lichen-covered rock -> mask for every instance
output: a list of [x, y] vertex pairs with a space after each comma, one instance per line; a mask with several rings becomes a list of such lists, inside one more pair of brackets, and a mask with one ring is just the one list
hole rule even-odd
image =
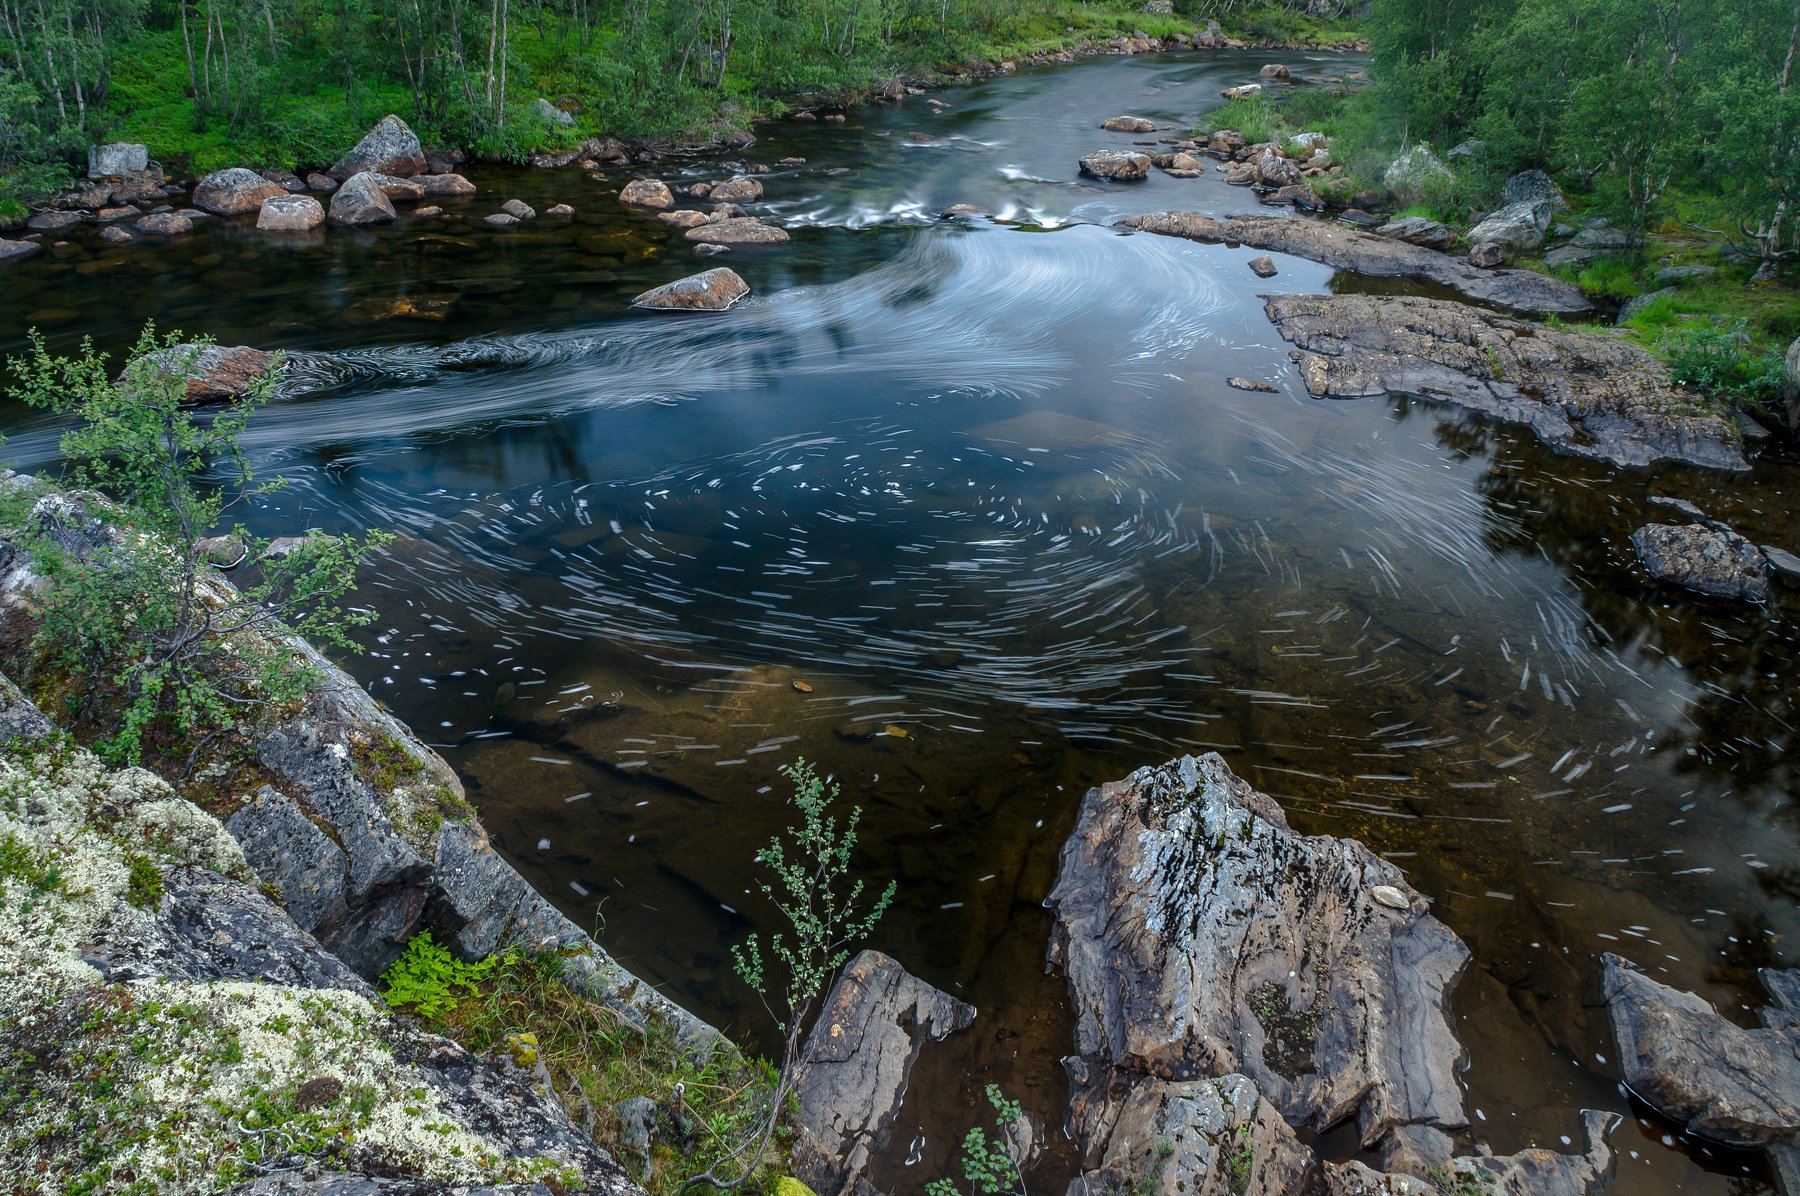
[[346, 179], [332, 197], [329, 216], [331, 223], [354, 226], [388, 222], [398, 218], [392, 202], [376, 176], [368, 172], [360, 172]]
[[1512, 203], [1487, 217], [1469, 231], [1466, 239], [1475, 250], [1491, 246], [1500, 252], [1494, 261], [1476, 264], [1493, 265], [1513, 254], [1540, 248], [1551, 223], [1552, 209], [1549, 199], [1537, 198]]
[[1170, 211], [1125, 218], [1122, 225], [1142, 231], [1212, 243], [1232, 243], [1299, 256], [1337, 268], [1380, 277], [1415, 277], [1450, 287], [1471, 298], [1526, 313], [1577, 313], [1591, 310], [1591, 304], [1573, 284], [1528, 270], [1483, 270], [1457, 258], [1416, 245], [1338, 224], [1261, 215], [1242, 215], [1220, 218], [1194, 212]]
[[147, 170], [149, 162], [148, 146], [142, 143], [110, 142], [89, 147], [87, 157], [88, 164], [87, 177], [94, 179], [122, 176]]
[[630, 182], [619, 193], [619, 200], [626, 205], [656, 210], [666, 210], [674, 205], [674, 196], [667, 184], [655, 179], [638, 179]]
[[1555, 450], [1635, 468], [1669, 461], [1725, 470], [1747, 470], [1739, 428], [1722, 416], [1697, 406], [1692, 396], [1675, 386], [1664, 363], [1629, 341], [1579, 330], [1528, 323], [1456, 302], [1405, 296], [1335, 295], [1271, 296], [1264, 309], [1283, 337], [1311, 355], [1301, 365], [1310, 391], [1319, 398], [1391, 393], [1453, 403], [1508, 422], [1524, 424]]
[[1652, 578], [1714, 597], [1762, 602], [1770, 597], [1769, 563], [1760, 548], [1727, 527], [1693, 523], [1684, 525], [1648, 524], [1634, 531], [1630, 540], [1639, 560]]
[[[1456, 1130], [1466, 1124], [1456, 1073], [1462, 1055], [1447, 1009], [1449, 991], [1469, 959], [1459, 939], [1433, 917], [1396, 867], [1352, 840], [1297, 835], [1275, 803], [1233, 775], [1218, 755], [1145, 768], [1086, 794], [1049, 900], [1056, 917], [1050, 959], [1065, 971], [1077, 1020], [1077, 1054], [1089, 1083], [1117, 1085], [1121, 1073], [1157, 1083], [1244, 1074], [1290, 1121], [1322, 1131], [1355, 1116], [1364, 1145], [1374, 1147], [1395, 1126], [1419, 1124]], [[1372, 896], [1377, 885], [1403, 893], [1407, 908], [1395, 910]]]
[[1101, 150], [1080, 158], [1079, 163], [1081, 173], [1103, 180], [1114, 181], [1137, 181], [1145, 178], [1153, 162], [1149, 155], [1135, 152], [1111, 150]]
[[732, 246], [780, 244], [790, 241], [790, 236], [784, 228], [747, 217], [734, 217], [707, 223], [688, 230], [684, 235], [688, 241], [708, 244]]
[[794, 1089], [800, 1108], [792, 1157], [794, 1174], [821, 1196], [853, 1192], [874, 1148], [881, 1144], [905, 1097], [910, 1072], [922, 1048], [970, 1025], [977, 1011], [909, 974], [893, 958], [867, 949], [850, 961], [840, 975], [803, 1047]]
[[1382, 182], [1394, 194], [1409, 202], [1419, 200], [1430, 187], [1454, 181], [1455, 173], [1439, 159], [1428, 144], [1420, 142], [1410, 147], [1391, 163], [1383, 175]]
[[325, 210], [316, 198], [301, 194], [285, 194], [271, 197], [263, 202], [257, 223], [258, 229], [266, 231], [301, 232], [314, 230], [325, 222]]
[[330, 177], [341, 182], [363, 172], [372, 172], [403, 178], [424, 173], [426, 169], [426, 159], [417, 136], [399, 116], [391, 114], [382, 118], [356, 146], [333, 166], [328, 173]]
[[725, 311], [750, 294], [749, 285], [734, 271], [725, 267], [718, 267], [652, 289], [638, 295], [633, 301], [633, 306], [659, 310]]
[[726, 180], [712, 187], [705, 197], [715, 203], [748, 203], [761, 199], [763, 195], [763, 184], [757, 179], [739, 175]]
[[283, 187], [264, 178], [255, 171], [240, 167], [213, 172], [200, 180], [193, 191], [193, 202], [196, 207], [216, 215], [232, 216], [257, 212], [269, 197], [286, 194]]

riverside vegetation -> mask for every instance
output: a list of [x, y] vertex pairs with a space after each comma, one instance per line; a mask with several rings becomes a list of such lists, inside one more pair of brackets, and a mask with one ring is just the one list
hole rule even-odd
[[[231, 405], [202, 416], [181, 402], [186, 376], [203, 344], [146, 329], [117, 381], [91, 346], [58, 358], [42, 346], [12, 364], [19, 396], [76, 420], [63, 442], [71, 480], [105, 494], [104, 531], [78, 552], [41, 512], [81, 500], [38, 480], [9, 476], [0, 523], [43, 573], [26, 683], [73, 730], [17, 739], [0, 758], [0, 956], [13, 980], [0, 989], [0, 1155], [28, 1163], [28, 1191], [210, 1191], [269, 1171], [355, 1158], [441, 1181], [583, 1183], [551, 1158], [504, 1157], [392, 1056], [416, 1046], [397, 1009], [560, 1100], [584, 1135], [630, 1165], [651, 1193], [701, 1188], [769, 1190], [781, 1178], [801, 1035], [819, 996], [892, 899], [892, 884], [870, 902], [850, 873], [860, 811], [831, 812], [840, 790], [802, 760], [782, 770], [793, 785], [798, 823], [761, 852], [774, 883], [762, 886], [788, 930], [737, 951], [741, 978], [764, 997], [784, 1043], [779, 1067], [727, 1048], [698, 1053], [668, 1025], [637, 1026], [568, 985], [561, 955], [512, 949], [467, 961], [423, 930], [381, 978], [385, 1003], [314, 945], [308, 985], [156, 982], [145, 989], [109, 983], [86, 962], [96, 943], [148, 933], [130, 920], [155, 918], [172, 886], [193, 886], [198, 868], [226, 887], [256, 884], [239, 846], [207, 810], [210, 774], [241, 785], [243, 724], [300, 702], [321, 677], [285, 638], [292, 629], [341, 648], [366, 615], [345, 605], [360, 561], [392, 537], [307, 535], [278, 558], [240, 528], [229, 536], [240, 557], [266, 563], [263, 579], [240, 590], [212, 576], [206, 533], [234, 506], [259, 496], [237, 446], [247, 419], [274, 387], [273, 369]], [[82, 1031], [53, 1048], [57, 1016], [73, 1000]], [[10, 735], [25, 697], [0, 678]], [[364, 763], [378, 783], [401, 767], [384, 756]], [[324, 1098], [317, 1072], [343, 1076]]]

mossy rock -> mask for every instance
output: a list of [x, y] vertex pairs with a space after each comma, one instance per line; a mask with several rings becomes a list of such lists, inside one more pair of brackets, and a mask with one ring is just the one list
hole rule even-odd
[[776, 1182], [774, 1190], [774, 1196], [818, 1196], [812, 1189], [801, 1181], [791, 1176], [785, 1176]]

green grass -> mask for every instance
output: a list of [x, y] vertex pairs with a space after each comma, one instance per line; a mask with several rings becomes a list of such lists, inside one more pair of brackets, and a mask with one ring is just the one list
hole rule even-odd
[[[1245, 40], [1258, 40], [1336, 44], [1355, 40], [1361, 36], [1355, 19], [1321, 17], [1266, 0], [1218, 19], [1226, 34]], [[1195, 6], [1193, 17], [1202, 24], [1207, 19], [1206, 4]]]

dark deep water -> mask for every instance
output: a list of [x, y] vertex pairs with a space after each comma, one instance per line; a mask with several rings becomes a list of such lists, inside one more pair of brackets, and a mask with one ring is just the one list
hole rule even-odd
[[[637, 291], [704, 267], [671, 229], [617, 208], [618, 175], [472, 173], [484, 192], [441, 219], [295, 241], [219, 224], [173, 244], [110, 249], [81, 229], [69, 249], [0, 272], [0, 347], [13, 352], [33, 324], [66, 349], [83, 333], [119, 350], [143, 321], [295, 353], [293, 393], [256, 418], [250, 436], [262, 469], [295, 479], [261, 528], [382, 526], [402, 537], [364, 590], [382, 618], [349, 668], [451, 759], [508, 856], [628, 964], [704, 1016], [747, 1034], [765, 1029], [727, 954], [766, 910], [749, 894], [752, 852], [787, 818], [777, 765], [805, 755], [866, 808], [863, 869], [901, 890], [874, 943], [983, 1010], [974, 1029], [925, 1058], [908, 1112], [930, 1138], [926, 1166], [888, 1169], [905, 1191], [938, 1173], [992, 1079], [1058, 1125], [1070, 1031], [1059, 978], [1044, 976], [1045, 896], [1083, 789], [1184, 751], [1219, 750], [1307, 831], [1356, 836], [1401, 863], [1476, 957], [1457, 995], [1476, 1128], [1498, 1151], [1577, 1138], [1580, 1108], [1620, 1110], [1618, 1192], [1762, 1192], [1761, 1178], [1636, 1119], [1617, 1087], [1598, 989], [1598, 953], [1614, 950], [1729, 1009], [1760, 998], [1753, 969], [1786, 962], [1800, 884], [1792, 787], [1794, 604], [1768, 614], [1649, 589], [1624, 543], [1655, 492], [1687, 496], [1760, 541], [1800, 550], [1787, 513], [1796, 460], [1770, 451], [1749, 481], [1679, 470], [1633, 475], [1545, 454], [1527, 435], [1417, 404], [1309, 401], [1255, 295], [1357, 284], [1298, 258], [1265, 283], [1244, 267], [1254, 252], [1109, 231], [1117, 215], [1174, 206], [1243, 211], [1251, 198], [1210, 178], [1107, 187], [1076, 178], [1080, 153], [1133, 140], [1095, 127], [1124, 111], [1187, 123], [1275, 55], [1113, 57], [992, 80], [893, 108], [860, 110], [847, 125], [774, 125], [748, 156], [811, 160], [767, 176], [767, 204], [796, 230], [792, 245], [728, 256], [756, 296], [724, 317], [657, 317], [627, 309]], [[509, 196], [577, 206], [576, 221], [495, 233], [477, 222]], [[55, 428], [9, 404], [5, 458], [32, 467], [53, 457]], [[959, 200], [987, 205], [1006, 221], [962, 227], [928, 217]], [[1231, 374], [1276, 381], [1278, 395], [1227, 389]], [[401, 296], [430, 319], [391, 314]]]

